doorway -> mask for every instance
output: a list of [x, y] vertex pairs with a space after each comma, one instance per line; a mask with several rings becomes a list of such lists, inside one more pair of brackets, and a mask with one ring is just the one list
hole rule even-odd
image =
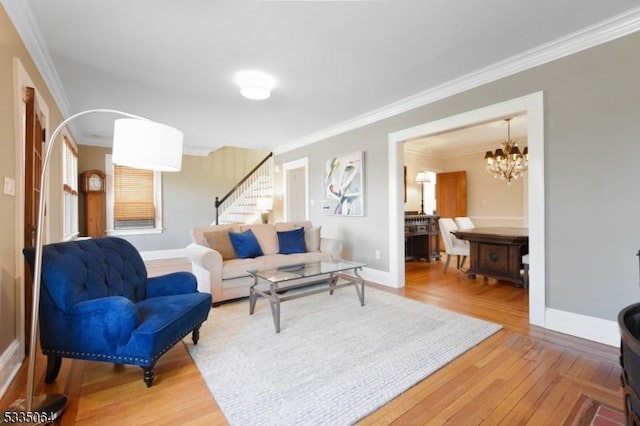
[[530, 233], [529, 244], [530, 254], [529, 323], [545, 327], [545, 207], [544, 172], [544, 134], [543, 95], [541, 91], [536, 93], [413, 127], [389, 134], [388, 146], [389, 166], [389, 234], [391, 252], [390, 263], [390, 275], [398, 287], [404, 287], [405, 280], [404, 271], [404, 237], [402, 217], [404, 213], [402, 184], [403, 182], [404, 142], [410, 139], [440, 133], [502, 118], [512, 115], [527, 114], [529, 122], [527, 133], [529, 155], [527, 215]]
[[283, 207], [284, 217], [284, 221], [303, 221], [308, 220], [309, 216], [308, 177], [308, 157], [283, 164], [284, 177], [283, 187], [284, 203]]
[[[27, 350], [28, 335], [26, 339], [27, 321], [31, 316], [26, 309], [31, 307], [30, 296], [27, 292], [31, 289], [31, 278], [26, 276], [26, 269], [22, 249], [32, 237], [32, 224], [35, 220], [34, 211], [28, 211], [26, 207], [27, 203], [37, 212], [37, 197], [29, 200], [25, 193], [31, 192], [33, 187], [39, 188], [39, 163], [35, 159], [42, 154], [32, 153], [27, 156], [25, 143], [26, 139], [41, 140], [38, 144], [42, 143], [44, 136], [43, 131], [49, 127], [49, 108], [36, 86], [19, 59], [13, 58], [13, 70], [15, 78], [14, 92], [16, 169], [15, 194], [16, 199], [15, 228], [15, 268], [16, 274], [15, 299], [17, 303], [11, 303], [12, 314], [15, 321], [15, 339], [18, 343], [21, 360]], [[43, 239], [45, 243], [50, 240], [49, 235], [49, 217], [45, 215]], [[27, 167], [27, 160], [35, 170]], [[26, 182], [27, 176], [31, 176], [31, 182]], [[29, 128], [31, 136], [26, 135]]]

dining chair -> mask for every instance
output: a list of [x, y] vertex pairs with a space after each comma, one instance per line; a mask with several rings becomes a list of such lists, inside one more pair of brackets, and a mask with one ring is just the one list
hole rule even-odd
[[457, 269], [461, 269], [466, 259], [470, 254], [470, 247], [468, 241], [458, 239], [450, 232], [458, 230], [458, 228], [454, 220], [450, 218], [440, 218], [438, 222], [441, 235], [447, 256], [444, 268], [445, 273], [447, 270], [450, 262], [451, 256], [456, 255], [457, 257]]
[[522, 262], [524, 266], [523, 281], [523, 288], [528, 288], [529, 284], [529, 254], [527, 254], [522, 256]]
[[458, 229], [462, 230], [467, 229], [471, 229], [475, 228], [475, 226], [472, 220], [468, 217], [455, 217], [454, 220], [458, 228]]

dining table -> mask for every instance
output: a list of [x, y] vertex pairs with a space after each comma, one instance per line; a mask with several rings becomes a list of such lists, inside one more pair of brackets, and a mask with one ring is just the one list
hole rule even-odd
[[469, 257], [470, 265], [466, 272], [469, 278], [474, 278], [478, 275], [508, 281], [518, 287], [524, 287], [524, 276], [521, 272], [523, 268], [522, 256], [528, 253], [529, 228], [511, 227], [477, 227], [468, 229], [460, 229], [452, 232], [457, 238], [468, 241], [470, 246], [470, 253]]

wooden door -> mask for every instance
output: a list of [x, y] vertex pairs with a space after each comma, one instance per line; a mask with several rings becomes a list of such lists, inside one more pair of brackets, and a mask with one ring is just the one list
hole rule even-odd
[[[31, 247], [35, 245], [37, 226], [37, 218], [39, 207], [40, 183], [43, 157], [42, 159], [45, 137], [45, 130], [42, 126], [42, 114], [37, 105], [34, 88], [26, 87], [24, 92], [25, 112], [25, 173], [24, 180], [25, 184], [24, 227], [24, 247]], [[25, 262], [24, 278], [25, 292], [25, 347], [27, 354], [29, 351], [33, 295], [32, 290], [32, 283], [33, 279], [30, 268]]]
[[467, 216], [466, 172], [467, 171], [456, 171], [458, 172], [438, 173], [436, 176], [436, 209], [438, 216], [446, 218], [452, 218], [460, 216]]

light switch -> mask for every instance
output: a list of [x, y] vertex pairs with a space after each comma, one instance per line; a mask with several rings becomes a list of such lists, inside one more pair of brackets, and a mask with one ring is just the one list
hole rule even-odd
[[4, 187], [3, 191], [5, 195], [15, 196], [15, 180], [11, 178], [5, 176], [4, 179]]

